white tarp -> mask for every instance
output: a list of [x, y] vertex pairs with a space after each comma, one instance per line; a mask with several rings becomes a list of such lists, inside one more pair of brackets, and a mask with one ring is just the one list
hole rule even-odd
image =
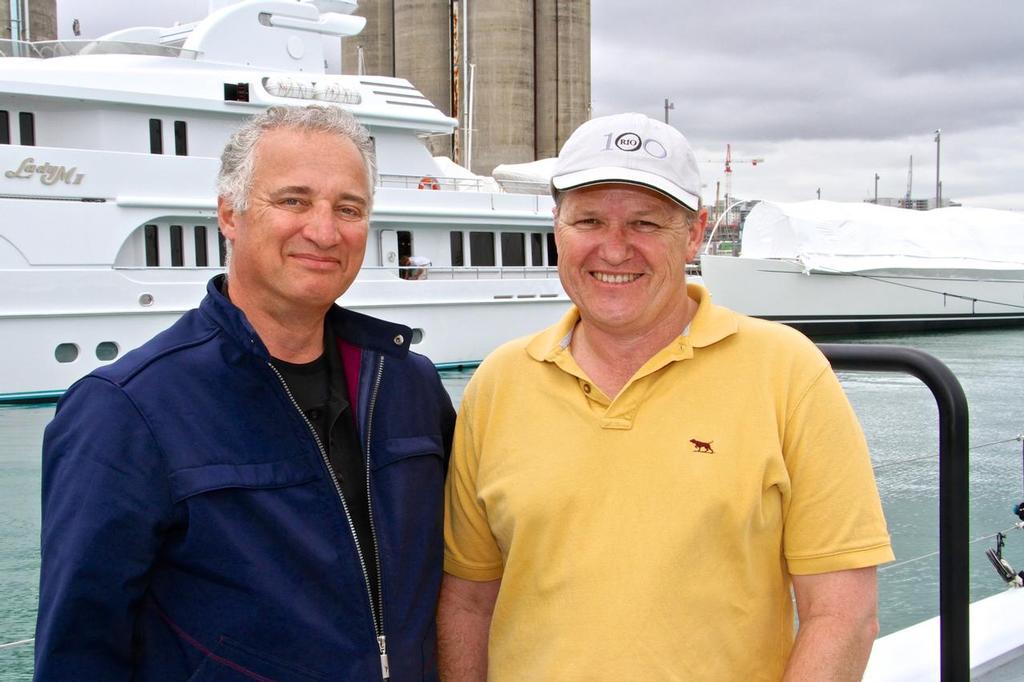
[[555, 158], [545, 158], [532, 162], [516, 164], [501, 164], [495, 167], [492, 172], [493, 177], [508, 191], [522, 193], [547, 194], [550, 190], [550, 181], [556, 160]]
[[794, 203], [761, 202], [751, 211], [744, 224], [741, 256], [752, 258], [798, 259], [809, 270], [856, 271], [901, 268], [916, 268], [954, 270], [1024, 270], [1024, 214], [990, 209], [955, 207], [929, 211], [918, 211], [860, 203], [843, 203], [818, 200]]
[[433, 157], [443, 179], [439, 179], [441, 184], [447, 189], [454, 189], [458, 191], [467, 191], [500, 192], [500, 187], [492, 177], [476, 175], [466, 168], [456, 163], [450, 158], [446, 156]]

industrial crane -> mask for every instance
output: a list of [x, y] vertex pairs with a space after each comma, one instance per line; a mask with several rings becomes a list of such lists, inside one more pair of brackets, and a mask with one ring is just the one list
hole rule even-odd
[[[765, 158], [738, 158], [734, 159], [731, 154], [731, 144], [727, 144], [724, 162], [725, 184], [725, 209], [729, 207], [732, 197], [731, 187], [732, 183], [732, 163], [748, 163], [755, 167], [760, 163], [764, 162]], [[715, 205], [717, 213], [719, 203], [719, 195], [717, 187]], [[708, 163], [720, 163], [721, 161], [717, 159], [707, 160]]]

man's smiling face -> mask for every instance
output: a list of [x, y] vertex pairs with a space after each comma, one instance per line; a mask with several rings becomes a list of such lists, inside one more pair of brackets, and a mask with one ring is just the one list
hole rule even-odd
[[255, 166], [246, 211], [238, 212], [222, 201], [218, 207], [222, 232], [233, 242], [229, 270], [229, 284], [232, 297], [239, 294], [268, 312], [318, 310], [322, 313], [351, 285], [361, 267], [367, 238], [370, 198], [365, 165], [355, 145], [347, 139], [330, 133], [277, 129], [265, 132], [255, 151]]
[[563, 286], [580, 311], [582, 322], [623, 338], [645, 336], [659, 328], [675, 325], [680, 333], [688, 320], [688, 299], [685, 286], [685, 263], [695, 257], [703, 236], [706, 214], [702, 209], [696, 216], [658, 192], [629, 184], [602, 184], [567, 191], [555, 212], [555, 235], [558, 252], [558, 269]]

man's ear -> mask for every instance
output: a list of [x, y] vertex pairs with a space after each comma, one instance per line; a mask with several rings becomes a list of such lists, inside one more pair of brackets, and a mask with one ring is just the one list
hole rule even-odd
[[708, 219], [708, 213], [707, 209], [702, 207], [690, 222], [690, 229], [689, 242], [687, 248], [687, 262], [695, 262], [697, 254], [702, 246]]
[[218, 197], [217, 204], [217, 213], [220, 229], [225, 238], [233, 241], [236, 236], [238, 228], [237, 223], [238, 214], [233, 207], [233, 205], [222, 197]]

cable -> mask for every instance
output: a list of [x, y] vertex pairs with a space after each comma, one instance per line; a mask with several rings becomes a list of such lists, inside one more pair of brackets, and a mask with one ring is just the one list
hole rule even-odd
[[[932, 454], [919, 457], [911, 458], [876, 464], [873, 467], [875, 471], [891, 467], [924, 460], [933, 460], [936, 456]], [[969, 447], [969, 450], [976, 450], [996, 445], [1014, 442], [1024, 442], [1024, 434], [1018, 434], [1017, 436], [1010, 438]]]
[[34, 638], [26, 639], [3, 644], [0, 644], [0, 649], [13, 648], [13, 647], [31, 643], [34, 642]]
[[[878, 567], [878, 572], [884, 572], [896, 568], [921, 560], [939, 555], [940, 551], [935, 551], [923, 555], [902, 561]], [[994, 533], [989, 535], [973, 539], [968, 543], [973, 544], [996, 537], [998, 533]], [[1016, 526], [1012, 526], [999, 532], [1005, 533], [1016, 528]]]
[[822, 267], [811, 268], [820, 272], [847, 276], [858, 277], [896, 286], [912, 289], [928, 293], [939, 294], [975, 303], [979, 302], [1024, 310], [1024, 305], [991, 300], [972, 297], [945, 291], [931, 289], [899, 282], [895, 282], [880, 276], [873, 276], [851, 271], [844, 271], [832, 268]]

